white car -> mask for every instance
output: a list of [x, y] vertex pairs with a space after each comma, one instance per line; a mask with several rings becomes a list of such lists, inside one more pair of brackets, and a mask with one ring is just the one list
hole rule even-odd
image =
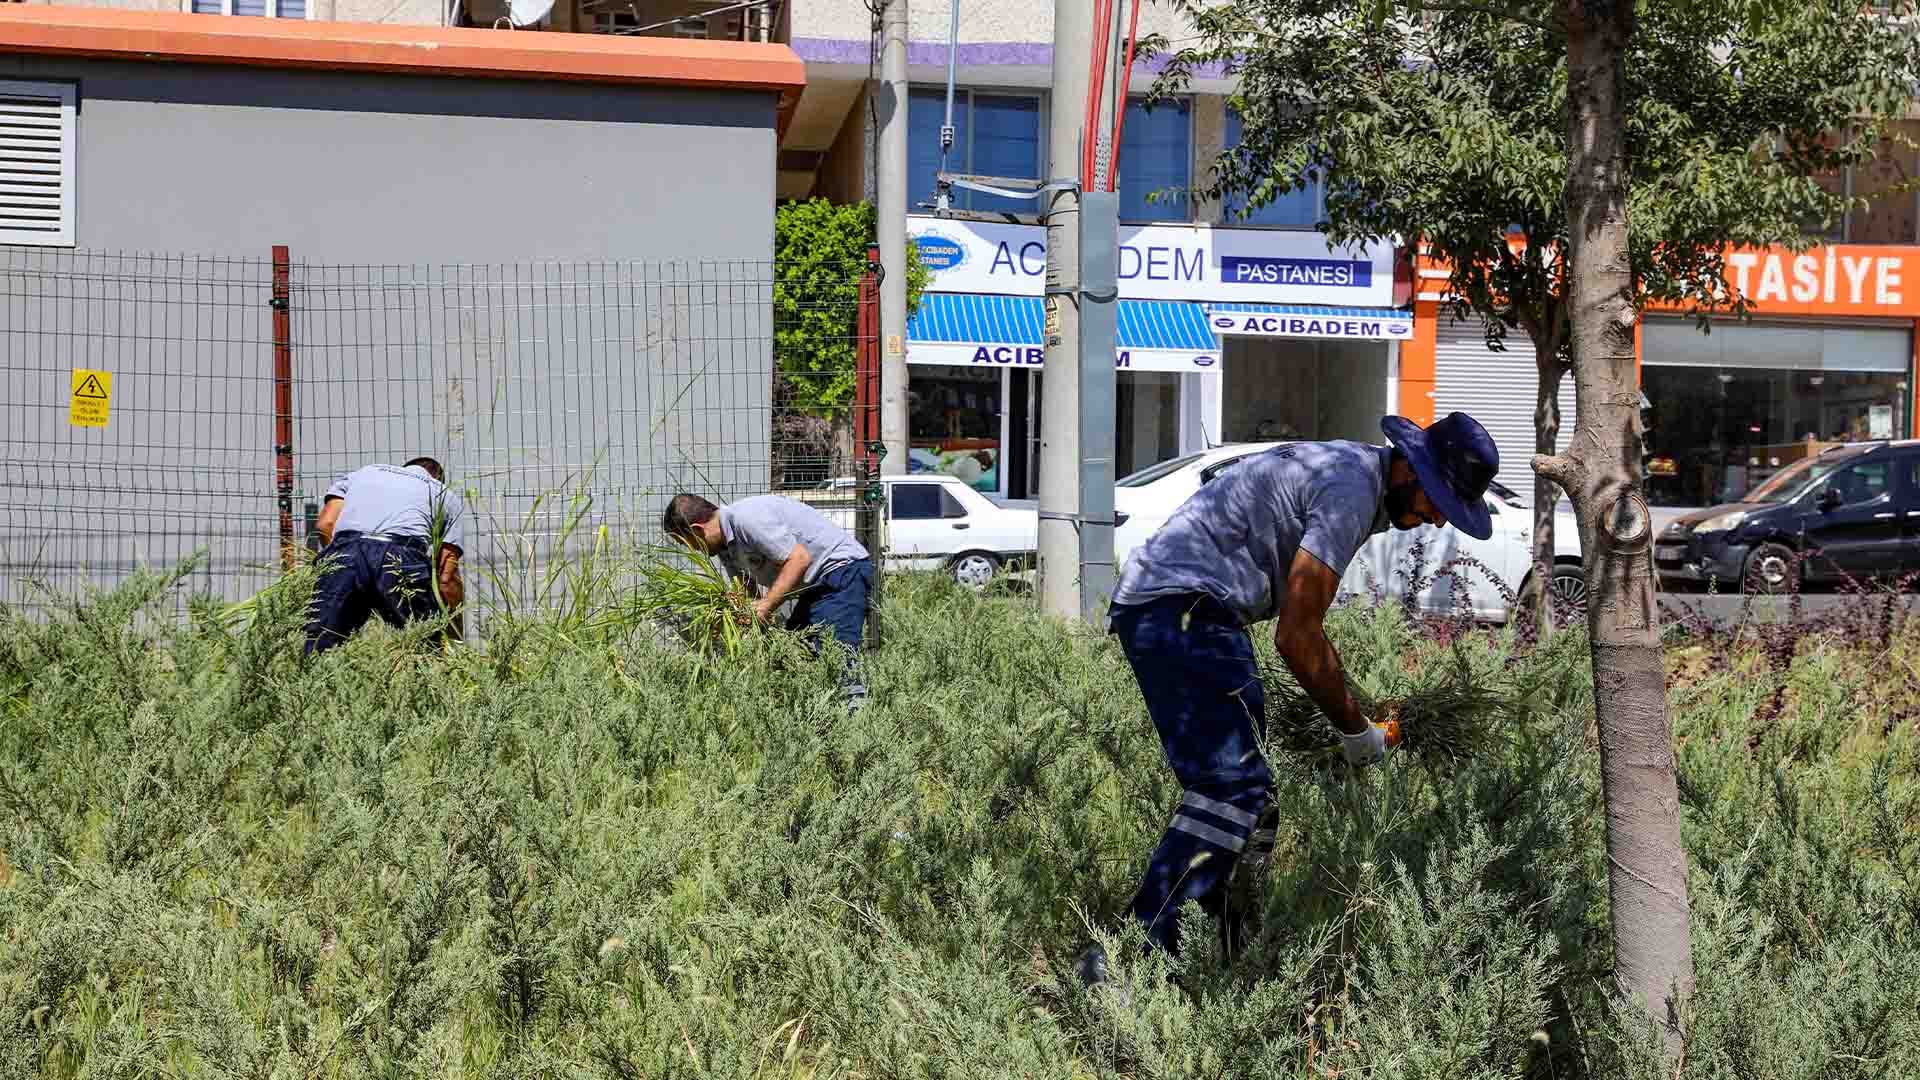
[[1241, 459], [1285, 444], [1278, 442], [1232, 444], [1174, 458], [1140, 470], [1118, 480], [1115, 485], [1114, 502], [1116, 525], [1114, 536], [1116, 568], [1123, 567], [1131, 552], [1159, 530], [1178, 508], [1205, 483]]
[[[1453, 574], [1435, 576], [1439, 568], [1460, 557], [1472, 557], [1516, 593], [1532, 590], [1532, 512], [1519, 494], [1496, 482], [1485, 497], [1494, 524], [1490, 540], [1477, 541], [1451, 527], [1388, 531], [1369, 538], [1350, 565], [1341, 583], [1342, 597], [1382, 596], [1397, 599], [1405, 597], [1414, 545], [1421, 544], [1424, 582], [1414, 601], [1424, 611], [1445, 615], [1455, 609]], [[1120, 566], [1199, 488], [1245, 458], [1284, 444], [1269, 442], [1228, 445], [1173, 459], [1132, 474], [1116, 483], [1115, 514], [1124, 517], [1116, 529], [1116, 564]], [[1556, 512], [1554, 566], [1548, 583], [1560, 612], [1584, 611], [1585, 583], [1581, 568], [1578, 530], [1564, 504]], [[1460, 571], [1475, 619], [1503, 623], [1510, 615], [1501, 588], [1484, 573], [1463, 566]]]
[[[961, 584], [981, 588], [1008, 564], [1030, 564], [1037, 546], [1037, 514], [1033, 509], [1000, 505], [952, 475], [923, 473], [880, 477], [884, 493], [884, 565], [889, 569], [943, 569]], [[852, 501], [857, 482], [845, 477], [824, 481], [818, 489], [784, 493], [815, 506], [842, 527], [852, 530], [857, 506]]]

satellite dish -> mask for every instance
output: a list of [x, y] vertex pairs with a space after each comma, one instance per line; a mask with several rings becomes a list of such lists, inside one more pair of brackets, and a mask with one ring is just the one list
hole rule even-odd
[[509, 0], [509, 20], [515, 28], [523, 28], [540, 24], [548, 18], [554, 5], [554, 0]]

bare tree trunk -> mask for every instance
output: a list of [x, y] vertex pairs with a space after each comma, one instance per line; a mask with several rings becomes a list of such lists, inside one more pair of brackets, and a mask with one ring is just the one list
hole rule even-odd
[[[1551, 584], [1551, 573], [1555, 557], [1555, 505], [1560, 489], [1542, 473], [1536, 473], [1533, 516], [1533, 549], [1531, 563], [1535, 580], [1533, 617], [1541, 639], [1545, 640], [1553, 631], [1554, 608]], [[1561, 417], [1558, 393], [1564, 370], [1559, 360], [1557, 343], [1535, 341], [1538, 392], [1535, 416], [1536, 454], [1550, 456], [1556, 453]]]
[[1566, 456], [1535, 458], [1535, 469], [1567, 490], [1580, 523], [1588, 585], [1590, 629], [1603, 790], [1617, 990], [1662, 1025], [1669, 1056], [1682, 1052], [1677, 1016], [1694, 983], [1689, 947], [1687, 881], [1651, 559], [1652, 521], [1639, 483], [1640, 413], [1632, 334], [1637, 316], [1627, 254], [1628, 167], [1625, 152], [1622, 67], [1634, 26], [1634, 5], [1626, 0], [1564, 0], [1568, 41], [1570, 162], [1566, 195], [1570, 237], [1569, 299], [1577, 402], [1577, 426]]

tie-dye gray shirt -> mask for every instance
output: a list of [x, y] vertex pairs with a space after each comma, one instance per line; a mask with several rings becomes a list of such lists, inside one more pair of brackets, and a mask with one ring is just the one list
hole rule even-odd
[[1134, 552], [1120, 576], [1112, 601], [1114, 605], [1143, 603], [1159, 597], [1197, 592], [1209, 595], [1236, 611], [1247, 626], [1277, 616], [1285, 603], [1285, 582], [1296, 552], [1303, 549], [1341, 576], [1367, 537], [1387, 527], [1383, 506], [1391, 449], [1355, 441], [1292, 443], [1241, 460], [1192, 495], [1150, 539]]

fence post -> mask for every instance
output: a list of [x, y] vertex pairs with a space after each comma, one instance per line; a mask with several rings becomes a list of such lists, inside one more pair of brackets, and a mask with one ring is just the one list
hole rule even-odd
[[878, 480], [880, 457], [884, 452], [880, 428], [880, 253], [877, 245], [868, 244], [866, 267], [860, 282], [857, 324], [856, 393], [854, 416], [856, 474], [857, 478], [855, 519], [857, 538], [869, 551], [876, 565], [865, 637], [870, 648], [880, 645], [879, 601], [882, 587], [884, 494]]
[[290, 255], [287, 245], [275, 245], [272, 250], [273, 263], [272, 296], [274, 347], [274, 444], [279, 536], [284, 570], [291, 570], [295, 564], [297, 547], [294, 540], [293, 507], [294, 470], [292, 397], [293, 383], [290, 313]]

